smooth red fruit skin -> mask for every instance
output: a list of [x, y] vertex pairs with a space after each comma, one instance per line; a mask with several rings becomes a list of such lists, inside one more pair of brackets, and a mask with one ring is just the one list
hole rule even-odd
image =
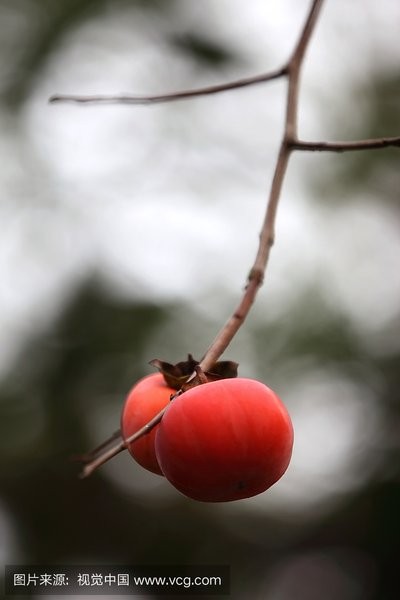
[[[130, 391], [126, 399], [121, 416], [121, 430], [123, 439], [126, 439], [147, 423], [169, 403], [171, 394], [175, 393], [175, 390], [167, 386], [162, 375], [157, 373], [145, 377], [137, 382]], [[159, 475], [163, 475], [157, 460], [154, 446], [156, 431], [159, 426], [155, 426], [150, 432], [128, 446], [128, 449], [133, 458], [142, 466], [148, 470]]]
[[165, 476], [175, 488], [192, 499], [208, 502], [232, 501], [257, 495], [273, 485], [285, 472], [290, 461], [293, 444], [293, 429], [290, 417], [282, 402], [272, 390], [258, 381], [242, 378], [234, 378], [203, 384], [191, 389], [175, 399], [167, 409], [156, 433], [155, 448], [158, 462]]

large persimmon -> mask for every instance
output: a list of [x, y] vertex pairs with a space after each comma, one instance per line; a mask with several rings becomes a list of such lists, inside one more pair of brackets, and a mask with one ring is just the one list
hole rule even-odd
[[257, 495], [272, 486], [285, 473], [290, 461], [293, 443], [293, 429], [290, 417], [283, 403], [273, 391], [259, 381], [243, 378], [235, 378], [206, 383], [192, 388], [175, 399], [167, 409], [155, 433], [155, 450], [158, 463], [164, 475], [176, 489], [192, 499], [208, 502], [219, 502], [237, 500]]

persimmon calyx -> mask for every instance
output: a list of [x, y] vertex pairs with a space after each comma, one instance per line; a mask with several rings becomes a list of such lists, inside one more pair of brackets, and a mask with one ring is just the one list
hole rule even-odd
[[195, 360], [191, 354], [188, 354], [188, 360], [173, 364], [157, 359], [153, 359], [148, 363], [159, 370], [168, 386], [178, 391], [185, 391], [203, 383], [216, 381], [220, 379], [233, 378], [237, 377], [238, 371], [238, 363], [231, 361], [218, 361], [211, 367], [209, 371], [204, 372], [198, 368], [200, 361]]

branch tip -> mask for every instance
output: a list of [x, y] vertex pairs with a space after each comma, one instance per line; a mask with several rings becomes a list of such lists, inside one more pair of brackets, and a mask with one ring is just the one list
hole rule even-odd
[[129, 94], [123, 95], [64, 95], [60, 94], [52, 95], [47, 102], [51, 103], [103, 104], [121, 104], [144, 105], [169, 102], [203, 96], [210, 95], [263, 83], [286, 76], [288, 72], [287, 65], [279, 69], [221, 84], [155, 95], [133, 95]]
[[394, 137], [385, 137], [372, 139], [330, 142], [313, 142], [298, 140], [290, 142], [291, 149], [300, 151], [321, 152], [325, 151], [341, 153], [342, 152], [367, 150], [382, 149], [390, 147], [400, 147], [400, 136], [396, 136]]

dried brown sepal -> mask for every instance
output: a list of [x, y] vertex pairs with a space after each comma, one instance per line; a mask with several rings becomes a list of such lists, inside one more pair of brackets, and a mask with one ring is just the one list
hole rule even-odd
[[185, 391], [193, 387], [202, 383], [215, 381], [219, 379], [228, 378], [233, 378], [237, 376], [238, 367], [238, 363], [231, 361], [219, 361], [212, 366], [211, 370], [200, 374], [197, 372], [196, 376], [187, 381], [190, 376], [196, 371], [200, 362], [195, 360], [190, 353], [187, 360], [179, 362], [174, 365], [170, 363], [156, 359], [153, 360], [148, 363], [155, 367], [161, 372], [164, 377], [166, 384], [173, 389]]
[[238, 373], [238, 363], [231, 361], [218, 361], [212, 366], [210, 371], [207, 372], [207, 375], [212, 376], [216, 379], [233, 378], [237, 377]]
[[192, 355], [189, 354], [187, 360], [173, 364], [157, 359], [151, 360], [149, 364], [158, 369], [163, 376], [167, 385], [173, 389], [180, 390], [183, 384], [194, 371], [199, 362], [193, 359]]

